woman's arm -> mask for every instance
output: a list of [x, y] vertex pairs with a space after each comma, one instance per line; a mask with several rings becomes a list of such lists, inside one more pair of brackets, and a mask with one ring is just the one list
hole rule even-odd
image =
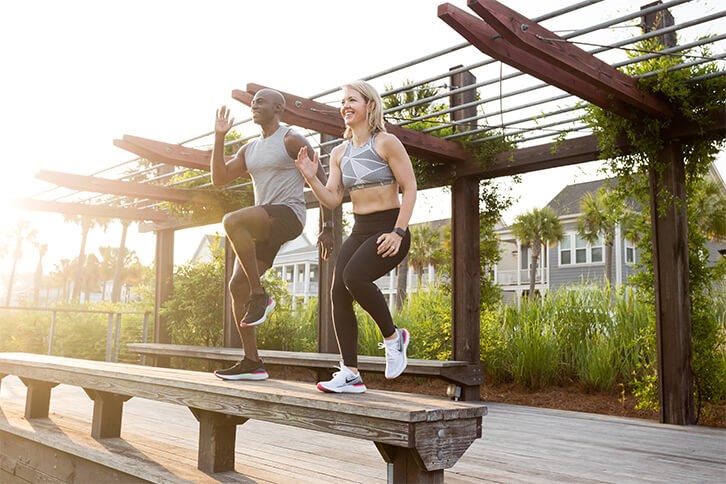
[[340, 168], [340, 158], [342, 155], [341, 144], [331, 151], [330, 160], [330, 172], [326, 183], [324, 184], [318, 177], [319, 158], [317, 152], [314, 152], [313, 160], [309, 159], [307, 147], [302, 147], [299, 151], [295, 161], [296, 165], [322, 205], [330, 209], [333, 209], [341, 204], [343, 196], [342, 178]]
[[379, 133], [376, 137], [376, 150], [388, 164], [402, 192], [401, 208], [396, 223], [396, 227], [407, 229], [412, 214], [416, 199], [417, 191], [417, 184], [411, 160], [403, 145], [397, 137], [388, 133]]
[[[402, 192], [401, 204], [395, 227], [407, 230], [416, 200], [417, 190], [417, 184], [411, 161], [403, 145], [397, 137], [388, 133], [380, 133], [376, 136], [375, 149], [388, 164]], [[378, 245], [377, 253], [383, 257], [397, 255], [403, 237], [394, 230], [379, 237], [377, 241]]]

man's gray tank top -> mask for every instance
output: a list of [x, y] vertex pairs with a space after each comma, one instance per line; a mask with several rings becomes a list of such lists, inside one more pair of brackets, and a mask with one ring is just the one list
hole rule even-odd
[[281, 126], [270, 136], [252, 141], [245, 150], [245, 165], [253, 181], [255, 205], [280, 204], [289, 206], [293, 211], [304, 227], [306, 214], [303, 191], [304, 179], [295, 165], [295, 161], [289, 155], [285, 147], [284, 138], [290, 128]]

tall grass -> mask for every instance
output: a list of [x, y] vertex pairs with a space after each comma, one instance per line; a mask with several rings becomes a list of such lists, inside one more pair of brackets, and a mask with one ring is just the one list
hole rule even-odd
[[[636, 380], [648, 376], [639, 374], [642, 361], [654, 358], [654, 342], [650, 338], [648, 309], [627, 291], [581, 285], [553, 291], [533, 301], [523, 300], [519, 309], [502, 305], [483, 309], [481, 320], [481, 358], [488, 380], [494, 382], [516, 382], [532, 389], [554, 385], [576, 383], [591, 391], [610, 391], [621, 385], [628, 387]], [[411, 294], [401, 311], [394, 314], [394, 323], [409, 330], [413, 337], [408, 353], [411, 358], [446, 360], [452, 358], [450, 293], [444, 287], [434, 286]], [[284, 287], [284, 282], [273, 277], [265, 282], [265, 287], [278, 303], [270, 319], [256, 330], [259, 348], [308, 352], [317, 350], [317, 298], [301, 301], [292, 310], [291, 297]], [[92, 359], [104, 359], [107, 316], [99, 314], [58, 314], [53, 354]], [[0, 312], [0, 351], [25, 351], [43, 353], [47, 351], [50, 316], [44, 312]], [[355, 304], [358, 327], [358, 351], [360, 355], [383, 355], [384, 351], [377, 346], [383, 339], [376, 324], [364, 310]], [[141, 323], [128, 316], [123, 319], [121, 339], [123, 343], [140, 340]], [[714, 313], [720, 315], [723, 328], [726, 311], [726, 295], [714, 301]], [[221, 316], [215, 322], [216, 331], [221, 331]], [[181, 344], [201, 344], [197, 341], [174, 341]], [[122, 349], [121, 359], [134, 358]], [[722, 356], [723, 368], [726, 368], [726, 356]]]
[[510, 307], [505, 307], [502, 314], [503, 322], [502, 329], [505, 335], [504, 344], [506, 372], [510, 373], [513, 379], [529, 388], [536, 389], [551, 385], [556, 383], [561, 361], [558, 357], [557, 330], [555, 326], [556, 314], [552, 305], [542, 304], [537, 300], [533, 301], [523, 300], [520, 310]]
[[533, 301], [523, 300], [519, 309], [501, 306], [488, 311], [482, 318], [482, 360], [489, 376], [498, 381], [515, 381], [533, 389], [555, 384], [579, 383], [591, 391], [608, 391], [631, 380], [645, 349], [644, 331], [648, 324], [648, 314], [646, 306], [637, 302], [626, 290], [582, 285], [563, 288]]

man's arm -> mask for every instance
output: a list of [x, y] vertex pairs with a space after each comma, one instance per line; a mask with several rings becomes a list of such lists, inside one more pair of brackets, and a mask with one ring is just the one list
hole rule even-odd
[[230, 111], [225, 105], [217, 110], [215, 126], [215, 139], [212, 151], [210, 164], [211, 178], [213, 185], [219, 186], [224, 185], [247, 173], [244, 155], [246, 146], [242, 146], [234, 156], [229, 161], [225, 162], [224, 157], [225, 145], [225, 136], [233, 124], [235, 118], [230, 118]]

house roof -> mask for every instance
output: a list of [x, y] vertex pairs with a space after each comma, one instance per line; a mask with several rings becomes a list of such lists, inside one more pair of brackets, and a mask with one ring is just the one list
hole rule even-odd
[[605, 179], [568, 185], [561, 190], [547, 205], [555, 211], [558, 216], [574, 215], [581, 213], [581, 201], [585, 194], [595, 192], [603, 186], [616, 179], [613, 178], [609, 179]]

